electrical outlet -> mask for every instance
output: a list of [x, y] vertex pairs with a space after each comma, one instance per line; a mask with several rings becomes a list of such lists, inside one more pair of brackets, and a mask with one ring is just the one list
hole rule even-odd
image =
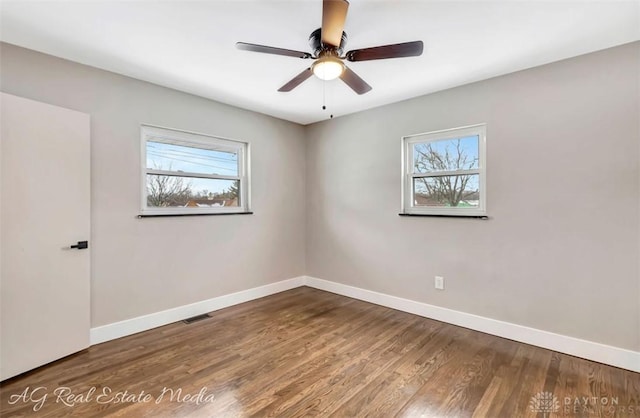
[[436, 289], [440, 290], [444, 290], [444, 277], [440, 276], [435, 276], [435, 280], [434, 284]]

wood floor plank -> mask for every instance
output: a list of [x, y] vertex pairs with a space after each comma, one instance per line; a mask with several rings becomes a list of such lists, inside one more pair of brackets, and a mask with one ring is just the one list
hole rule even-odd
[[[180, 322], [98, 345], [35, 370], [0, 383], [0, 416], [5, 417], [265, 417], [441, 417], [540, 417], [547, 413], [531, 407], [532, 397], [544, 392], [553, 396], [559, 408], [549, 416], [578, 417], [640, 417], [640, 374], [465, 329], [323, 291], [302, 287], [214, 312], [210, 318], [188, 325]], [[56, 396], [62, 390], [71, 395], [67, 398]], [[107, 397], [97, 400], [102, 391], [110, 391]], [[37, 395], [48, 395], [39, 405]]]

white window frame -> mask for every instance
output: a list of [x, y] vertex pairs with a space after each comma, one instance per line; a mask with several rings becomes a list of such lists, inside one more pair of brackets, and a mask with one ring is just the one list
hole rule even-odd
[[[486, 216], [486, 123], [417, 134], [402, 137], [402, 214], [415, 215], [456, 216]], [[434, 207], [416, 206], [414, 195], [414, 178], [450, 175], [459, 175], [462, 174], [479, 174], [479, 206], [475, 208], [445, 207]], [[445, 171], [434, 173], [414, 173], [413, 160], [414, 162], [413, 145], [417, 143], [426, 143], [444, 140], [460, 138], [469, 136], [478, 136], [479, 140], [478, 147], [478, 169]]]
[[[250, 202], [250, 143], [204, 134], [144, 124], [141, 127], [141, 215], [174, 215], [250, 213], [251, 209]], [[232, 180], [239, 180], [239, 206], [235, 207], [166, 207], [160, 208], [147, 206], [147, 175], [176, 175], [177, 171], [170, 171], [151, 169], [147, 168], [147, 161], [146, 150], [148, 141], [191, 147], [195, 147], [213, 150], [238, 153], [238, 176], [184, 172], [179, 172], [181, 176], [211, 179]]]

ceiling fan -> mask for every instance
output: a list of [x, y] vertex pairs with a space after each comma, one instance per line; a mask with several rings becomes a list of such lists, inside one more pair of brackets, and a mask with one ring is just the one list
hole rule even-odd
[[323, 6], [322, 27], [312, 32], [309, 38], [309, 43], [314, 53], [304, 52], [254, 44], [241, 42], [236, 43], [236, 47], [242, 50], [315, 60], [313, 64], [277, 90], [281, 92], [289, 92], [313, 75], [323, 80], [332, 80], [338, 77], [359, 95], [366, 93], [373, 88], [343, 63], [344, 60], [352, 62], [416, 56], [422, 55], [423, 49], [423, 41], [416, 41], [373, 47], [348, 51], [343, 55], [344, 47], [347, 41], [347, 34], [343, 31], [349, 4], [348, 0], [323, 0]]

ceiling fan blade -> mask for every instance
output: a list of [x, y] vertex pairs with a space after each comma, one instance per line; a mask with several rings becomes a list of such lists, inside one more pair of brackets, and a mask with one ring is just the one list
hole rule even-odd
[[346, 53], [346, 59], [353, 62], [360, 61], [374, 60], [405, 57], [420, 56], [423, 51], [423, 41], [414, 41], [412, 42], [408, 42], [375, 47], [353, 50]]
[[354, 72], [346, 66], [340, 78], [353, 90], [359, 95], [366, 93], [373, 88], [368, 84]]
[[348, 0], [323, 0], [323, 10], [321, 34], [322, 34], [322, 44], [329, 45], [336, 47], [340, 46], [349, 4]]
[[277, 90], [280, 92], [288, 92], [292, 90], [313, 75], [311, 68], [307, 68], [284, 85]]
[[292, 50], [260, 45], [241, 42], [237, 42], [236, 47], [241, 50], [271, 54], [301, 58], [305, 59], [313, 57], [310, 53]]

